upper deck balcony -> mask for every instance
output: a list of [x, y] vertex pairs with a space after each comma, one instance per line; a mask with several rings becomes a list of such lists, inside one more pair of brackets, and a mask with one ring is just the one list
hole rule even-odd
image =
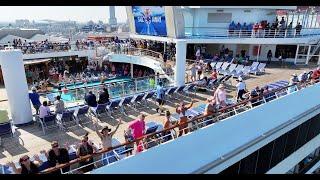
[[83, 57], [88, 56], [93, 57], [95, 52], [95, 46], [81, 45], [77, 45], [74, 43], [53, 43], [48, 45], [43, 44], [39, 43], [41, 44], [33, 44], [21, 45], [13, 46], [10, 44], [0, 44], [0, 50], [9, 47], [16, 49], [20, 49], [22, 51], [24, 60], [28, 60], [46, 58], [57, 57], [74, 56]]
[[[194, 43], [197, 43], [197, 41], [209, 40], [210, 41], [214, 40], [218, 41], [225, 40], [235, 43], [266, 44], [296, 44], [301, 43], [316, 44], [320, 35], [320, 28], [307, 28], [299, 30], [295, 29], [270, 29], [248, 30], [232, 30], [225, 28], [200, 27], [199, 27], [185, 27], [185, 38]], [[237, 41], [241, 40], [241, 42]]]

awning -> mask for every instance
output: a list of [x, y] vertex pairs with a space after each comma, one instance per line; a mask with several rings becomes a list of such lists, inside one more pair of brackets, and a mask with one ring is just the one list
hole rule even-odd
[[24, 66], [25, 65], [37, 64], [47, 62], [51, 60], [52, 59], [48, 58], [46, 59], [38, 59], [26, 60], [22, 61], [24, 62]]

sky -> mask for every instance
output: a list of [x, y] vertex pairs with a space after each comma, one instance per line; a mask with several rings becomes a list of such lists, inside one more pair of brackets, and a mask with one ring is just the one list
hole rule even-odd
[[[71, 20], [81, 22], [87, 22], [91, 20], [95, 22], [101, 20], [105, 23], [109, 22], [108, 21], [109, 15], [109, 6], [0, 6], [0, 22], [13, 22], [17, 19], [39, 20], [48, 19], [53, 20], [64, 21]], [[116, 17], [118, 22], [125, 22], [127, 18], [125, 6], [116, 6], [115, 11]]]

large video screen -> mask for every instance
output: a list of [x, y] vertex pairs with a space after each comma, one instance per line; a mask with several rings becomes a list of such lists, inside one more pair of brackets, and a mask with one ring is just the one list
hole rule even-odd
[[160, 36], [166, 36], [167, 34], [166, 27], [166, 23], [164, 6], [132, 6], [132, 10], [135, 24], [135, 29], [137, 34], [145, 35]]

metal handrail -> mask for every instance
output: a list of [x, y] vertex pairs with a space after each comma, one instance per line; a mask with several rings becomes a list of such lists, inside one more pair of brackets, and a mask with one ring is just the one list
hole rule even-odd
[[[235, 110], [233, 109], [239, 106], [245, 105], [250, 102], [256, 100], [258, 100], [263, 97], [272, 93], [275, 93], [283, 91], [290, 87], [301, 85], [304, 85], [304, 83], [298, 83], [281, 88], [273, 90], [269, 92], [261, 94], [257, 97], [247, 99], [236, 104], [219, 109], [216, 113], [211, 113], [207, 115], [201, 115], [193, 118], [184, 123], [173, 125], [172, 127], [168, 128], [149, 134], [143, 136], [134, 140], [135, 141], [125, 143], [112, 147], [108, 148], [108, 149], [97, 152], [91, 155], [86, 155], [88, 156], [78, 158], [69, 162], [69, 163], [64, 164], [60, 164], [54, 167], [46, 169], [40, 173], [49, 173], [60, 169], [77, 163], [84, 159], [86, 159], [90, 157], [94, 157], [119, 148], [130, 144], [134, 144], [148, 138], [156, 135], [159, 134], [173, 130], [178, 127], [180, 126], [187, 125], [190, 123], [196, 122], [204, 118], [210, 117], [218, 113], [223, 113], [228, 111], [229, 110]], [[317, 79], [316, 83], [319, 82]]]
[[315, 35], [320, 35], [320, 28], [310, 29], [304, 29], [298, 30], [294, 28], [287, 29], [273, 29], [271, 28], [267, 29], [263, 29], [239, 30], [235, 30], [224, 28], [220, 28], [198, 27], [186, 27], [185, 29], [185, 33], [186, 37], [191, 36], [204, 36], [208, 37], [221, 38], [225, 37], [230, 38], [298, 38]]
[[141, 48], [129, 47], [125, 44], [120, 44], [120, 49], [117, 49], [117, 48], [116, 44], [105, 44], [105, 47], [112, 52], [116, 54], [120, 54], [135, 55], [144, 55], [152, 57], [159, 61], [160, 60], [163, 64], [163, 57], [162, 53], [161, 53], [147, 49]]

